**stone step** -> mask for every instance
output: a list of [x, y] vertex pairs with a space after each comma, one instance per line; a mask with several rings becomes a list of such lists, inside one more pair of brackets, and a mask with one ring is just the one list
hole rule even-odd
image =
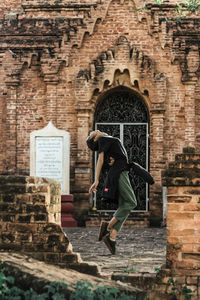
[[[127, 284], [113, 280], [108, 280], [105, 278], [98, 277], [96, 276], [88, 275], [87, 270], [87, 262], [84, 266], [82, 263], [82, 274], [72, 269], [60, 268], [57, 266], [45, 263], [34, 259], [24, 255], [8, 252], [0, 253], [0, 258], [1, 264], [0, 268], [6, 268], [6, 275], [14, 277], [16, 286], [22, 289], [27, 289], [33, 288], [37, 293], [41, 294], [45, 291], [44, 287], [51, 282], [62, 282], [67, 284], [68, 289], [65, 290], [65, 299], [69, 299], [71, 294], [76, 288], [76, 283], [81, 281], [82, 282], [90, 282], [94, 286], [102, 287], [106, 286], [109, 290], [110, 289], [116, 288], [128, 294], [133, 296], [134, 299], [145, 299], [146, 293], [143, 289], [135, 288]], [[75, 270], [76, 265], [72, 266]]]
[[[133, 211], [135, 212], [131, 212], [124, 225], [125, 228], [138, 227], [149, 227], [149, 221], [150, 213], [148, 212], [137, 212]], [[100, 226], [101, 221], [104, 220], [109, 221], [112, 217], [114, 212], [112, 211], [92, 211], [88, 213], [88, 218], [85, 224], [86, 226], [87, 227], [91, 227]]]

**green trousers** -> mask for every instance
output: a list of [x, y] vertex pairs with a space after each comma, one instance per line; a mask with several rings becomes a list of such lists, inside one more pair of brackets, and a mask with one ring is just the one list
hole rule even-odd
[[123, 224], [132, 210], [137, 206], [137, 201], [133, 190], [131, 186], [129, 178], [128, 171], [124, 171], [120, 174], [118, 186], [119, 193], [118, 204], [118, 208], [116, 212], [114, 213], [113, 217], [114, 217], [119, 221], [112, 227], [119, 232]]

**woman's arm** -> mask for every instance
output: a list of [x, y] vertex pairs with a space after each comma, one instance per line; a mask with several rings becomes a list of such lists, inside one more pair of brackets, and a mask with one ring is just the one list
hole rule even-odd
[[89, 190], [89, 194], [91, 192], [96, 192], [98, 184], [99, 184], [99, 179], [102, 167], [104, 160], [104, 152], [101, 152], [99, 155], [98, 159], [96, 172], [95, 181], [91, 186]]

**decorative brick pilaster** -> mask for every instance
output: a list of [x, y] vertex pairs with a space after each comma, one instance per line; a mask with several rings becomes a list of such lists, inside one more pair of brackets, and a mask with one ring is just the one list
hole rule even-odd
[[58, 79], [56, 74], [51, 74], [51, 77], [50, 75], [48, 76], [46, 75], [44, 80], [46, 84], [46, 95], [45, 106], [46, 120], [48, 121], [52, 121], [57, 127], [57, 105], [58, 107], [57, 91]]
[[167, 188], [167, 263], [167, 267], [176, 269], [178, 273], [187, 274], [191, 272], [200, 275], [200, 268], [199, 264], [200, 256], [200, 211], [200, 154], [195, 154], [194, 148], [183, 148], [183, 154], [176, 154], [175, 161], [170, 163], [168, 168], [163, 175], [163, 183]]
[[76, 191], [74, 194], [75, 199], [76, 199], [75, 203], [74, 216], [79, 220], [80, 208], [87, 211], [91, 208], [92, 204], [90, 202], [88, 190], [90, 185], [92, 181], [92, 169], [91, 160], [93, 154], [91, 152], [88, 148], [86, 144], [86, 140], [89, 132], [93, 126], [90, 127], [91, 120], [90, 119], [90, 114], [91, 108], [89, 109], [85, 104], [77, 105], [77, 119], [78, 123], [77, 132], [77, 160], [75, 166], [75, 181]]
[[9, 50], [5, 52], [2, 63], [5, 74], [5, 87], [7, 90], [6, 109], [5, 114], [6, 112], [6, 135], [5, 133], [6, 139], [6, 156], [5, 169], [4, 173], [12, 174], [17, 172], [17, 159], [18, 161], [17, 152], [17, 125], [19, 121], [17, 112], [18, 108], [18, 87], [20, 83], [20, 73], [23, 66], [23, 62], [17, 59], [16, 54], [9, 49]]
[[166, 267], [161, 270], [158, 275], [159, 280], [155, 288], [157, 290], [176, 295], [179, 299], [186, 299], [184, 295], [188, 295], [192, 299], [199, 299], [200, 295], [200, 284], [199, 280], [200, 276], [200, 201], [200, 154], [195, 154], [195, 149], [191, 147], [183, 148], [183, 153], [175, 155], [175, 161], [171, 162], [168, 167], [163, 173], [163, 183], [167, 188], [167, 244]]
[[7, 83], [8, 93], [6, 107], [6, 159], [6, 168], [5, 172], [9, 174], [10, 173], [15, 173], [17, 170], [17, 86], [18, 82], [14, 82], [10, 83], [11, 82]]
[[193, 146], [192, 147], [195, 145], [196, 131], [195, 133], [196, 128], [195, 127], [195, 123], [192, 121], [196, 119], [195, 118], [196, 113], [195, 110], [196, 110], [195, 103], [195, 85], [193, 81], [190, 81], [185, 83], [185, 119], [186, 123], [185, 136], [185, 141], [187, 141], [189, 146]]
[[156, 184], [150, 187], [151, 191], [151, 198], [149, 202], [149, 206], [151, 214], [151, 219], [152, 225], [156, 224], [157, 225], [161, 223], [162, 219], [162, 192], [161, 175], [161, 171], [164, 167], [164, 125], [165, 111], [162, 107], [160, 108], [155, 108], [151, 109], [151, 122], [150, 126], [151, 130], [151, 144], [150, 151], [151, 167], [150, 171], [154, 178]]

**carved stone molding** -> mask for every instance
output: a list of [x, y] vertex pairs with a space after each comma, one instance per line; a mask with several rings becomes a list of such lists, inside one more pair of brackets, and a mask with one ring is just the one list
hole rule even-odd
[[[117, 86], [126, 86], [130, 88], [139, 88], [141, 94], [148, 94], [145, 85], [142, 83], [143, 79], [150, 78], [153, 82], [157, 82], [154, 79], [154, 74], [158, 72], [155, 69], [155, 65], [151, 59], [144, 52], [133, 47], [132, 46], [125, 36], [120, 36], [116, 41], [115, 47], [106, 51], [103, 51], [95, 60], [91, 62], [89, 69], [80, 70], [76, 77], [75, 88], [75, 94], [77, 101], [77, 105], [81, 104], [80, 103], [93, 98], [94, 94], [102, 93], [108, 89], [113, 88]], [[157, 81], [161, 82], [161, 79], [157, 79]], [[140, 87], [138, 87], [138, 82], [140, 82]]]
[[96, 6], [97, 4], [101, 2], [101, 0], [90, 0], [90, 2], [89, 4], [87, 0], [81, 2], [77, 0], [78, 1], [73, 1], [72, 3], [67, 0], [59, 0], [61, 1], [53, 0], [49, 1], [45, 0], [22, 0], [22, 7], [26, 10], [32, 10], [43, 9], [48, 10], [46, 9], [52, 10], [66, 8], [70, 9], [69, 10], [73, 8], [79, 8], [86, 9], [92, 6]]

